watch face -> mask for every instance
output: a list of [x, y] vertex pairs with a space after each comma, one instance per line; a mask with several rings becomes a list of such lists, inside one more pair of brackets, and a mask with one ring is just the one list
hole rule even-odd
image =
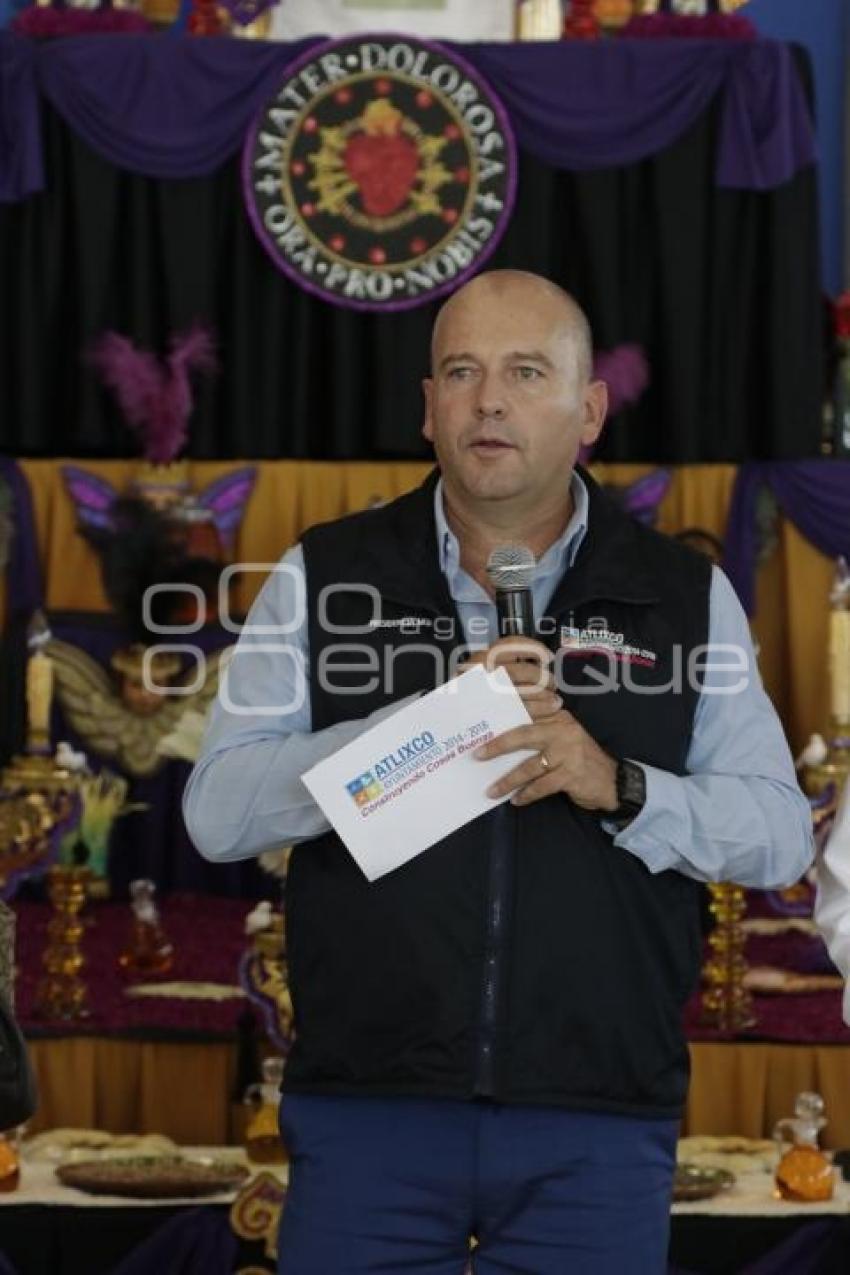
[[617, 795], [620, 806], [625, 808], [636, 814], [642, 807], [645, 801], [645, 774], [641, 767], [629, 761], [621, 761], [618, 766], [617, 773]]

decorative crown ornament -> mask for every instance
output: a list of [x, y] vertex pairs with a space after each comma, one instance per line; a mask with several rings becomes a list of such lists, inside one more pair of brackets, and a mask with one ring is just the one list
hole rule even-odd
[[134, 475], [128, 488], [131, 492], [140, 496], [151, 506], [161, 512], [170, 512], [183, 505], [191, 493], [188, 462], [184, 460], [174, 460], [164, 463], [154, 463], [147, 461]]

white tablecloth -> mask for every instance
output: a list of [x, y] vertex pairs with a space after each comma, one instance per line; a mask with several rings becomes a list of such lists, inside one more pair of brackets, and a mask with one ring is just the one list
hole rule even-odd
[[[710, 1200], [673, 1204], [672, 1215], [739, 1216], [761, 1216], [776, 1217], [842, 1215], [850, 1213], [850, 1183], [843, 1181], [836, 1170], [836, 1187], [833, 1199], [825, 1203], [802, 1204], [774, 1198], [774, 1180], [769, 1173], [741, 1174], [731, 1188]], [[173, 1199], [142, 1199], [120, 1196], [94, 1195], [62, 1185], [56, 1178], [54, 1163], [22, 1162], [20, 1186], [15, 1192], [0, 1193], [0, 1207], [29, 1204], [80, 1207], [152, 1207], [230, 1203], [236, 1195], [233, 1191], [208, 1196]], [[187, 1156], [234, 1160], [247, 1165], [254, 1175], [265, 1170], [273, 1173], [284, 1185], [287, 1180], [287, 1166], [252, 1164], [239, 1147], [181, 1148]]]
[[827, 1202], [804, 1204], [774, 1198], [774, 1180], [770, 1173], [750, 1173], [739, 1176], [731, 1188], [710, 1200], [673, 1204], [672, 1215], [741, 1216], [764, 1216], [774, 1218], [798, 1216], [840, 1215], [850, 1213], [850, 1183], [843, 1181], [836, 1169], [836, 1187], [833, 1199]]

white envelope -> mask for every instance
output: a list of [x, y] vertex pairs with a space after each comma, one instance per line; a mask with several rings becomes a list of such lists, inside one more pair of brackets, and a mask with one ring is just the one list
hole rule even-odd
[[507, 800], [511, 794], [495, 799], [486, 796], [487, 788], [535, 752], [526, 749], [481, 762], [471, 753], [488, 739], [531, 720], [508, 674], [502, 667], [490, 673], [479, 665], [388, 717], [300, 777], [370, 882], [397, 868], [476, 817]]

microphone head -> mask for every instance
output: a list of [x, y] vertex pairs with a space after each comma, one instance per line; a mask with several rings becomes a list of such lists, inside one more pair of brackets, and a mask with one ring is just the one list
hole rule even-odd
[[501, 592], [531, 588], [536, 562], [533, 552], [526, 546], [515, 544], [505, 544], [496, 547], [489, 556], [486, 567], [490, 580], [497, 592]]

